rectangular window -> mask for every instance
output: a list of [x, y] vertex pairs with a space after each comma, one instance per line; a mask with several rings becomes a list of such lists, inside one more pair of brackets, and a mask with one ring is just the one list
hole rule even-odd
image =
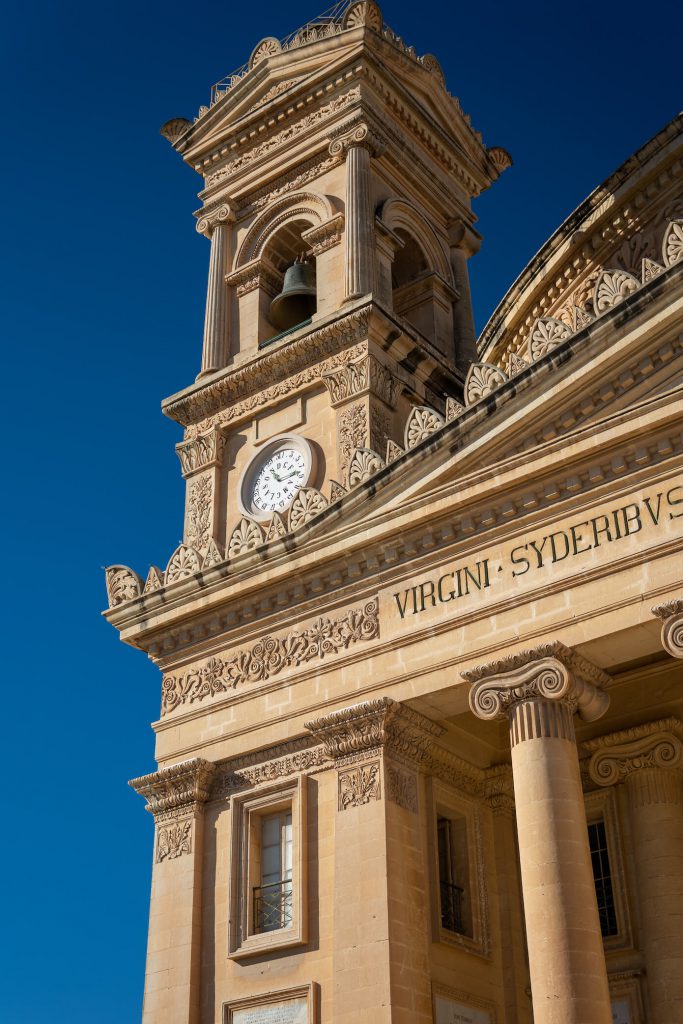
[[608, 937], [617, 935], [619, 931], [617, 921], [614, 896], [605, 825], [605, 821], [601, 819], [588, 824], [588, 832], [593, 874], [597, 899], [602, 937]]
[[263, 816], [261, 820], [261, 861], [260, 884], [253, 889], [254, 906], [253, 911], [254, 927], [255, 933], [273, 931], [290, 926], [292, 922], [292, 815], [290, 810]]
[[307, 940], [306, 881], [306, 805], [307, 779], [303, 776], [281, 785], [234, 796], [231, 803], [231, 837], [229, 955], [234, 958], [255, 955], [273, 949], [281, 949], [304, 944]]
[[428, 782], [427, 791], [429, 830], [430, 915], [433, 941], [461, 947], [471, 952], [488, 955], [490, 948], [488, 914], [484, 880], [484, 863], [479, 806], [476, 798], [455, 789], [441, 780], [432, 777]]

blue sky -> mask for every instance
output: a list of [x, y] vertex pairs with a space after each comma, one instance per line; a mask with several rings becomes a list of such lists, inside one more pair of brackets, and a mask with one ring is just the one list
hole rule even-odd
[[[0, 847], [5, 879], [0, 1018], [10, 1024], [120, 1024], [140, 1017], [152, 845], [152, 820], [125, 781], [154, 768], [151, 722], [159, 716], [159, 673], [141, 654], [125, 648], [99, 614], [106, 603], [101, 565], [124, 561], [144, 573], [151, 562], [164, 567], [182, 532], [183, 488], [174, 447], [180, 431], [159, 413], [160, 400], [193, 380], [199, 367], [208, 245], [193, 229], [200, 180], [157, 133], [170, 116], [192, 116], [209, 98], [211, 84], [243, 62], [263, 35], [283, 36], [320, 12], [314, 4], [262, 1], [257, 5], [164, 2], [43, 3], [8, 4], [0, 41], [3, 94], [3, 272], [5, 491], [4, 683], [5, 827]], [[385, 19], [420, 53], [435, 52], [450, 85], [488, 144], [507, 147], [516, 164], [475, 206], [485, 243], [470, 270], [479, 327], [539, 245], [587, 194], [676, 113], [681, 86], [672, 41], [681, 35], [670, 3], [650, 10], [629, 2], [605, 8], [581, 0], [564, 9], [545, 4], [384, 4]]]

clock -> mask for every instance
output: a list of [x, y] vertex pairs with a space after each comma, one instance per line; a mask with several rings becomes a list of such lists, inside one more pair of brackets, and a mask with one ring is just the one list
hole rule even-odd
[[309, 485], [315, 472], [315, 450], [308, 440], [298, 435], [283, 435], [268, 442], [248, 464], [241, 478], [239, 490], [239, 505], [243, 514], [259, 521], [269, 520], [275, 512], [281, 512], [291, 504], [300, 489]]

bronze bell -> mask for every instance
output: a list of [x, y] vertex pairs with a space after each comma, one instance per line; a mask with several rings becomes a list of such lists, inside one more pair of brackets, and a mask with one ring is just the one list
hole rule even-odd
[[282, 290], [272, 301], [269, 311], [269, 318], [272, 324], [281, 331], [287, 330], [309, 319], [316, 310], [317, 305], [315, 271], [315, 266], [303, 258], [298, 259], [286, 270]]

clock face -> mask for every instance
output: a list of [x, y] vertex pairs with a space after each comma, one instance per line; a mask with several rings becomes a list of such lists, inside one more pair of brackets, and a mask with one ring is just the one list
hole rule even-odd
[[283, 510], [293, 499], [298, 491], [306, 482], [307, 471], [306, 460], [302, 452], [292, 447], [285, 447], [270, 455], [261, 466], [252, 485], [251, 502], [256, 509], [262, 512], [271, 512]]
[[272, 438], [248, 463], [243, 473], [238, 492], [238, 503], [243, 514], [258, 521], [265, 522], [271, 519], [274, 513], [280, 513], [292, 503], [300, 489], [309, 486], [316, 469], [315, 447], [305, 438], [299, 435], [291, 434]]

